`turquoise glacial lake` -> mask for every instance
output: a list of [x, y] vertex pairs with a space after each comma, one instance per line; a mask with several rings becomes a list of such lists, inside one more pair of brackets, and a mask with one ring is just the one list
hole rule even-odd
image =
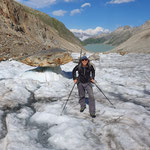
[[112, 50], [112, 49], [115, 47], [110, 45], [104, 44], [89, 44], [85, 46], [84, 46], [88, 51], [95, 52], [104, 52]]

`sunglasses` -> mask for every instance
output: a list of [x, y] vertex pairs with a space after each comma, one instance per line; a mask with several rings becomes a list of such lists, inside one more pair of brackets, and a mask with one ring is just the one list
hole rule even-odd
[[87, 61], [89, 59], [82, 59], [82, 61]]

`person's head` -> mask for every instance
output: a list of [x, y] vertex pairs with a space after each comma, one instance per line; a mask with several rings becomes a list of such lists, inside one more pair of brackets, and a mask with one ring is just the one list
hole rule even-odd
[[86, 56], [82, 56], [84, 57], [81, 57], [81, 62], [83, 66], [86, 66], [88, 63], [88, 58]]

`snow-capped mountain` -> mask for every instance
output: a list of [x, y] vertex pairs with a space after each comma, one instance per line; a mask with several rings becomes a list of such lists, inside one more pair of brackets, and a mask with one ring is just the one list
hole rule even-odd
[[97, 27], [94, 29], [90, 29], [84, 30], [78, 29], [80, 30], [76, 29], [70, 29], [71, 32], [74, 32], [72, 33], [82, 41], [91, 37], [94, 37], [99, 35], [100, 34], [105, 33], [109, 33], [111, 32], [107, 29], [105, 29], [101, 27]]

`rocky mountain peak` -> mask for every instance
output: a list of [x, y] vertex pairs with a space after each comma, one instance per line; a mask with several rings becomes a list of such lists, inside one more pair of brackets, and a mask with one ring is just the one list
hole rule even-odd
[[149, 20], [145, 22], [141, 27], [145, 29], [150, 28], [150, 20]]
[[147, 21], [143, 24], [147, 25], [145, 24], [150, 25], [150, 20]]
[[126, 26], [122, 26], [117, 28], [114, 32], [121, 32], [133, 29], [129, 26], [127, 24]]

